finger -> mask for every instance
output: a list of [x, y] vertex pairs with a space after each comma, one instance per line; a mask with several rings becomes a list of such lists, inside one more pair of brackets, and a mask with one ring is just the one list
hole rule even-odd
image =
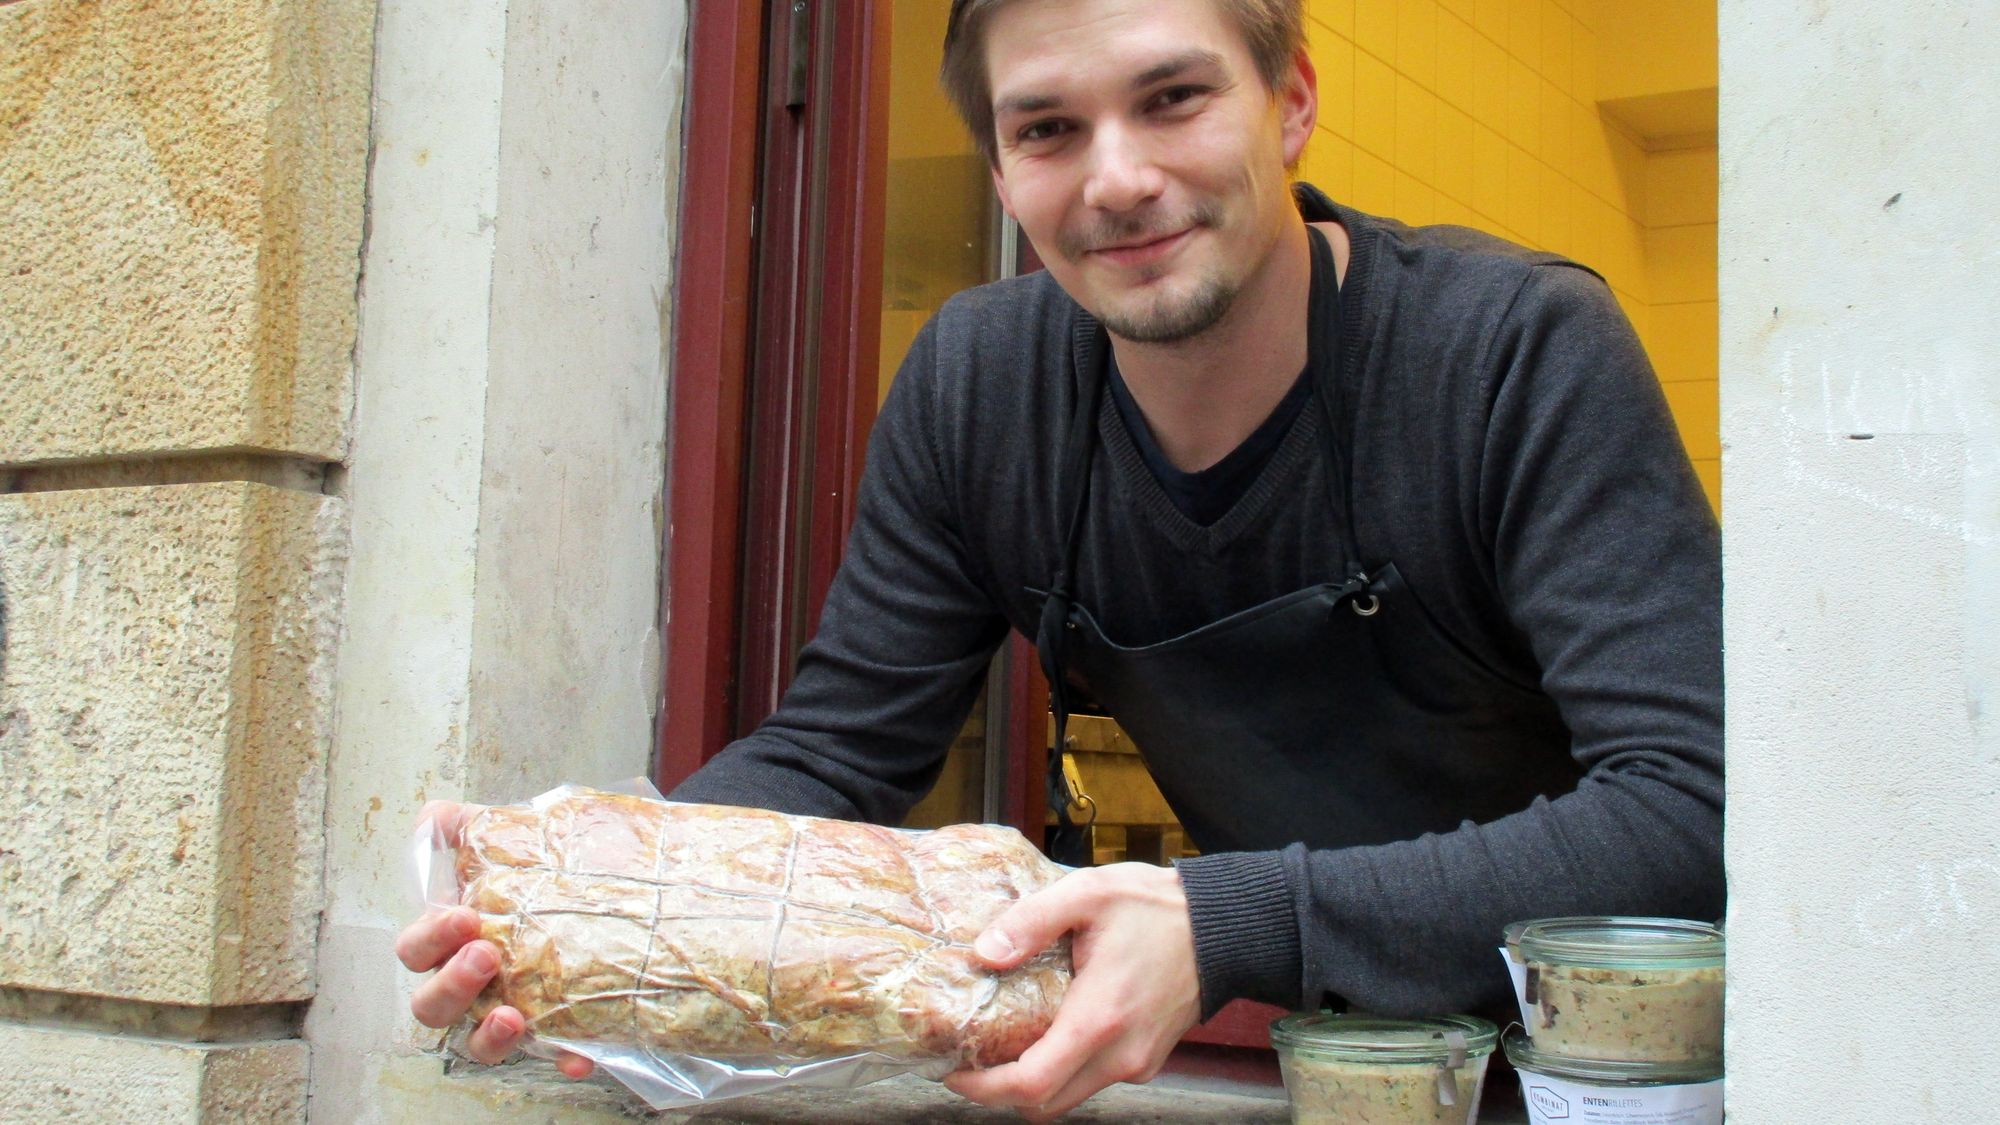
[[567, 1077], [573, 1079], [583, 1079], [589, 1076], [594, 1068], [592, 1062], [583, 1056], [567, 1051], [559, 1053], [556, 1059], [556, 1067]]
[[485, 806], [438, 800], [428, 801], [421, 809], [417, 821], [419, 827], [427, 821], [434, 823], [448, 847], [457, 847], [461, 844], [464, 825], [476, 815], [485, 810]]
[[481, 940], [467, 943], [436, 974], [417, 989], [411, 1000], [412, 1012], [420, 1023], [433, 1028], [450, 1027], [461, 1019], [499, 967], [498, 949], [490, 942]]
[[525, 1020], [515, 1008], [503, 1006], [492, 1010], [467, 1039], [465, 1051], [468, 1056], [479, 1062], [492, 1065], [502, 1062], [517, 1048], [525, 1032]]
[[988, 1106], [1033, 1107], [1045, 1104], [1061, 1092], [1086, 1064], [1119, 1036], [1115, 1024], [1093, 1022], [1086, 1016], [1066, 1015], [1084, 1009], [1072, 1008], [1067, 999], [1048, 1031], [1014, 1062], [984, 1070], [959, 1070], [945, 1079], [949, 1088], [964, 1097]]
[[1089, 904], [1094, 901], [1092, 872], [1086, 870], [1072, 873], [1050, 886], [1017, 901], [990, 924], [975, 941], [974, 951], [991, 969], [1004, 970], [1013, 968], [1046, 949], [1066, 934], [1090, 921]]
[[1159, 1068], [1149, 1057], [1142, 1058], [1122, 1046], [1097, 1054], [1048, 1101], [1033, 1107], [1034, 1116], [1042, 1120], [1049, 1120], [1065, 1114], [1108, 1086], [1118, 1082], [1145, 1082]]
[[481, 923], [477, 912], [467, 907], [430, 912], [401, 931], [396, 941], [396, 953], [405, 967], [414, 972], [425, 972], [437, 967], [468, 942], [478, 937]]

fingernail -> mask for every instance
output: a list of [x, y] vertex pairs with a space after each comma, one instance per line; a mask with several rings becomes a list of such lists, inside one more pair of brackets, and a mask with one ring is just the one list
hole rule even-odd
[[467, 947], [466, 960], [467, 967], [476, 973], [483, 975], [493, 973], [497, 967], [497, 959], [493, 951], [485, 945], [474, 945]]
[[1002, 931], [990, 929], [982, 933], [975, 942], [975, 950], [978, 955], [990, 961], [1001, 961], [1009, 959], [1015, 954], [1016, 948], [1011, 939]]

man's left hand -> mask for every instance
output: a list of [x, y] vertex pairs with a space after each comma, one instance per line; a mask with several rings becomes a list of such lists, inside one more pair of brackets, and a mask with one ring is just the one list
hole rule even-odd
[[982, 1071], [961, 1070], [945, 1080], [953, 1091], [988, 1106], [1017, 1108], [1032, 1121], [1053, 1120], [1114, 1081], [1145, 1082], [1155, 1075], [1182, 1034], [1197, 1022], [1201, 997], [1187, 902], [1176, 870], [1140, 863], [1125, 863], [1073, 872], [1055, 884], [1014, 904], [980, 936], [974, 949], [991, 968], [1004, 971], [1020, 964], [1071, 933], [1074, 978], [1049, 1030], [1014, 1062]]

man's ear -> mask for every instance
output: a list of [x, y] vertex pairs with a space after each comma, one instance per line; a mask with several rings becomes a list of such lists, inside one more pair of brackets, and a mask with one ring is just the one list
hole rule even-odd
[[1306, 50], [1302, 48], [1295, 52], [1291, 69], [1276, 95], [1279, 110], [1285, 163], [1287, 167], [1294, 167], [1302, 157], [1304, 149], [1312, 135], [1317, 115], [1317, 84], [1316, 71]]
[[996, 159], [989, 166], [997, 196], [1004, 211], [1009, 218], [1018, 221], [1018, 217], [1012, 207], [1009, 192], [1005, 178]]

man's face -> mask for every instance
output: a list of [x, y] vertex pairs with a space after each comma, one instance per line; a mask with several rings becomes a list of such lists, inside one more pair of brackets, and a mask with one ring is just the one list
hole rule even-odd
[[1145, 343], [1171, 343], [1196, 336], [1218, 322], [1260, 271], [1292, 209], [1286, 167], [1296, 160], [1311, 130], [1314, 106], [1308, 73], [1300, 72], [1276, 95], [1264, 85], [1242, 36], [1213, 0], [1019, 0], [992, 15], [984, 43], [998, 145], [995, 179], [1004, 207], [1020, 224], [1054, 277], [1073, 298], [1122, 338]]

